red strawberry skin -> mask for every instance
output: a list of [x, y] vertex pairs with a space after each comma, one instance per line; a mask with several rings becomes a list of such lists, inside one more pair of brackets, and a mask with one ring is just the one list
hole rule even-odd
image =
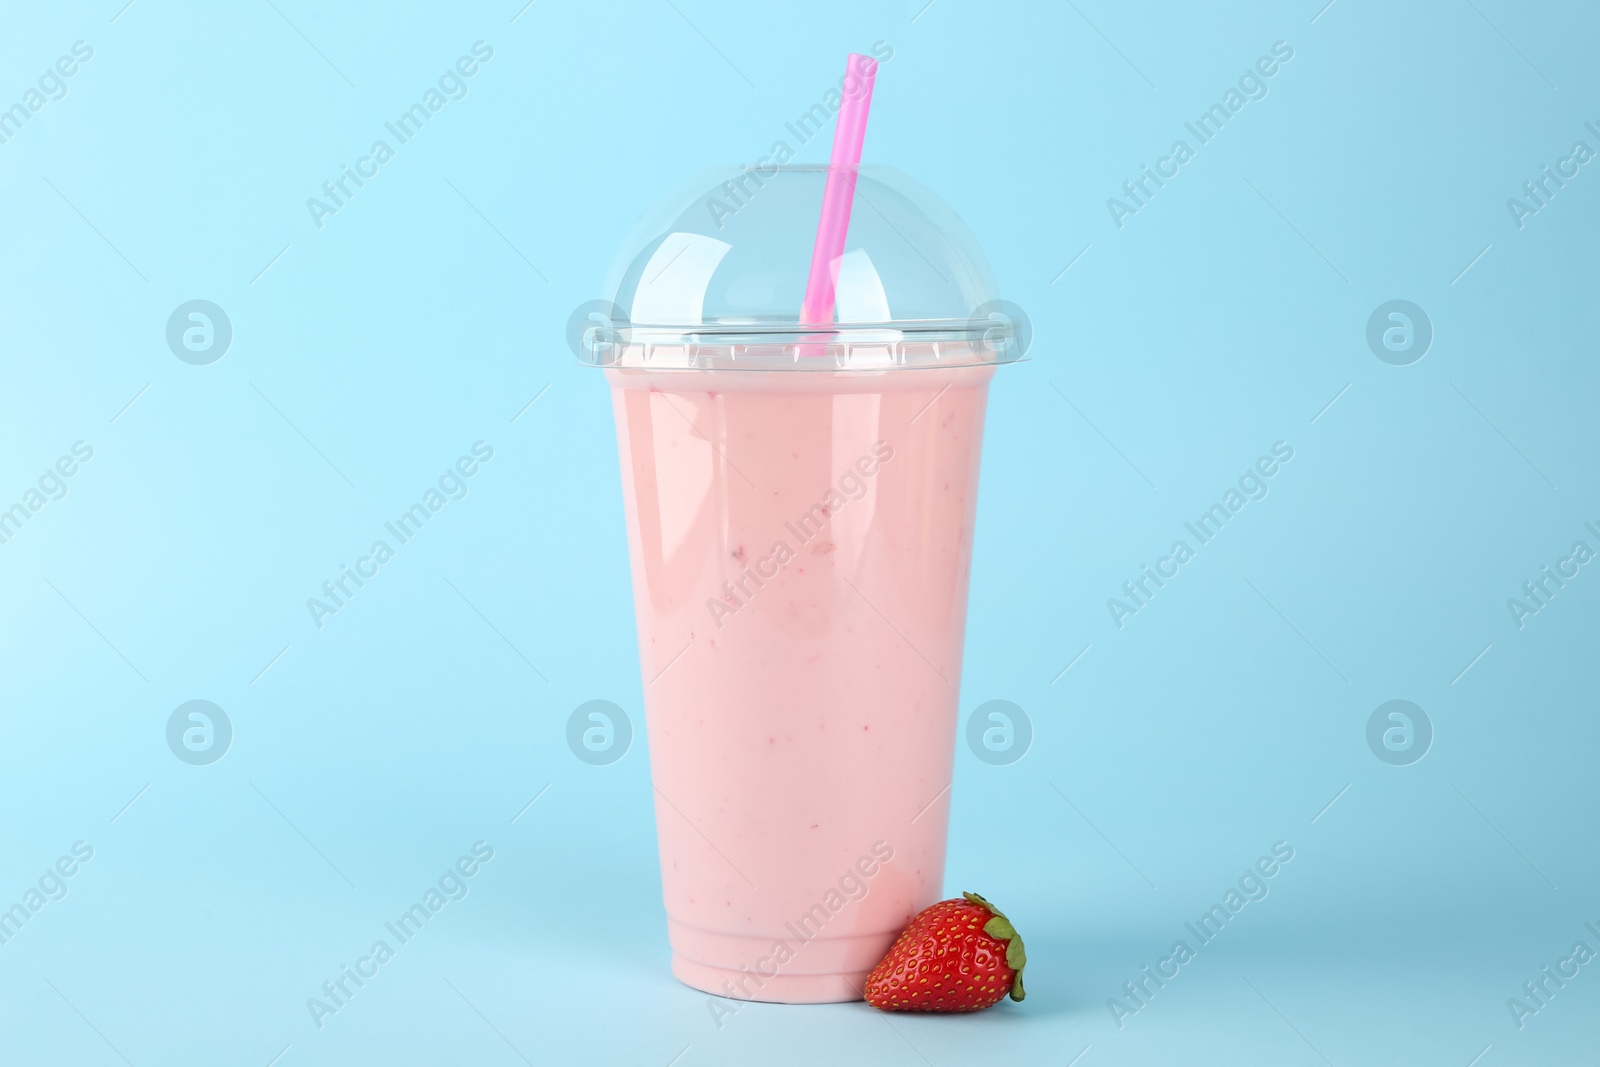
[[980, 896], [970, 893], [934, 904], [917, 915], [869, 976], [863, 994], [870, 1005], [885, 1011], [965, 1012], [984, 1010], [1010, 995], [1014, 1000], [1023, 1000], [1021, 973], [1025, 960], [1021, 939], [1005, 916]]

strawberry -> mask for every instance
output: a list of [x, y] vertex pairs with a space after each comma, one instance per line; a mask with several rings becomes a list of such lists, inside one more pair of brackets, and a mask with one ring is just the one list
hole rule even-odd
[[1022, 973], [1026, 960], [1023, 941], [1004, 914], [978, 894], [967, 892], [960, 898], [937, 902], [916, 915], [866, 981], [864, 998], [872, 1006], [885, 1011], [969, 1012], [989, 1008], [1009, 994], [1014, 1001], [1024, 1000]]

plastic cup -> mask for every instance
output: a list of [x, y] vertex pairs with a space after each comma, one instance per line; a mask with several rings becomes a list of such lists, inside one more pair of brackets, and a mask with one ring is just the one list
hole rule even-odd
[[941, 898], [981, 440], [988, 387], [996, 363], [1018, 358], [1016, 330], [972, 313], [994, 299], [983, 256], [960, 221], [902, 175], [865, 169], [836, 291], [839, 321], [825, 329], [796, 323], [826, 167], [788, 167], [762, 174], [731, 215], [707, 207], [727, 186], [670, 201], [665, 226], [647, 226], [622, 258], [613, 324], [594, 333], [585, 358], [603, 367], [612, 392], [631, 562], [664, 897], [675, 976], [699, 990], [744, 999], [796, 1003], [859, 1000], [864, 978], [916, 911]]

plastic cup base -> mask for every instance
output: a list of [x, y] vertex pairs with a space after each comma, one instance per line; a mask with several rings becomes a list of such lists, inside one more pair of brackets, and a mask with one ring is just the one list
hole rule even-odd
[[803, 1004], [838, 1003], [862, 1000], [862, 992], [869, 970], [832, 974], [779, 974], [773, 976], [758, 976], [749, 971], [734, 971], [697, 962], [674, 953], [672, 961], [672, 973], [678, 980], [691, 987], [723, 998], [770, 1003]]

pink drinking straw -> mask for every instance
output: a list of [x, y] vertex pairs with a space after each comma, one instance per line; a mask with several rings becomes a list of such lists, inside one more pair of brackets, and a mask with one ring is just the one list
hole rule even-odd
[[845, 94], [839, 112], [820, 218], [800, 320], [803, 325], [820, 325], [834, 321], [838, 264], [844, 251], [874, 83], [878, 65], [871, 57], [853, 53], [848, 56]]

